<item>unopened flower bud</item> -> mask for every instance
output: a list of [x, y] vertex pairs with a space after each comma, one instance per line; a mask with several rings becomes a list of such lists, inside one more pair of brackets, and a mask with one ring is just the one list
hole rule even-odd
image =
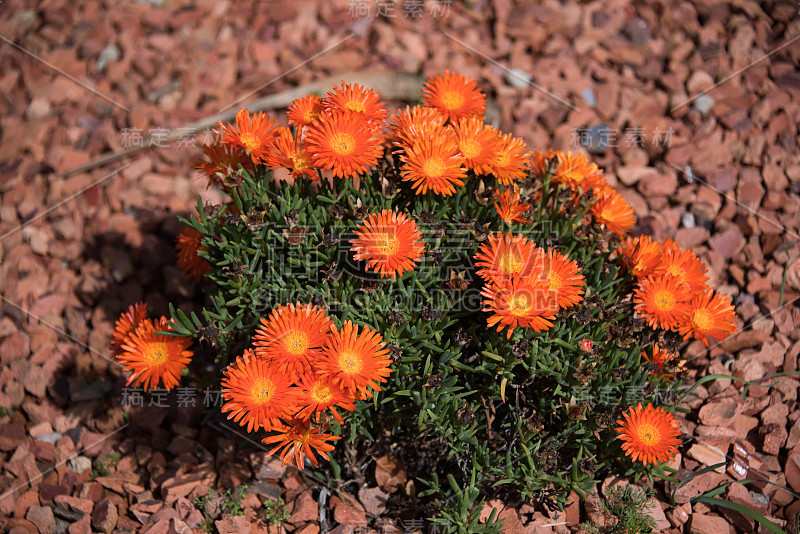
[[583, 339], [580, 343], [580, 350], [585, 353], [590, 353], [593, 349], [593, 344], [592, 340], [588, 339]]

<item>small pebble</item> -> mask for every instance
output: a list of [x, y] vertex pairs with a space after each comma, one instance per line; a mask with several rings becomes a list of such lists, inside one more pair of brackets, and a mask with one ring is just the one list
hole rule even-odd
[[506, 73], [506, 80], [508, 84], [517, 89], [523, 89], [531, 83], [532, 79], [531, 75], [524, 71], [520, 69], [512, 69]]
[[38, 441], [41, 441], [54, 444], [55, 445], [62, 436], [61, 434], [56, 432], [44, 434], [35, 439]]
[[107, 64], [112, 61], [118, 61], [121, 57], [121, 50], [114, 44], [109, 44], [101, 51], [96, 62], [95, 67], [98, 72], [103, 72]]
[[687, 211], [683, 214], [681, 218], [682, 226], [686, 228], [692, 228], [696, 225], [695, 221], [695, 217], [693, 213]]
[[588, 87], [582, 92], [581, 96], [589, 106], [594, 107], [596, 103], [596, 99], [592, 88]]
[[701, 94], [695, 99], [693, 104], [694, 108], [704, 115], [708, 113], [713, 105], [714, 101], [713, 97], [705, 94]]

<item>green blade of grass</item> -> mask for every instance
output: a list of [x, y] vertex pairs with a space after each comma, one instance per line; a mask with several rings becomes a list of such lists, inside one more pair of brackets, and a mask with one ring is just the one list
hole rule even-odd
[[689, 475], [679, 483], [676, 486], [670, 496], [670, 504], [673, 505], [675, 504], [674, 498], [676, 493], [678, 489], [696, 477], [714, 470], [720, 467], [726, 466], [726, 462], [721, 462], [710, 466], [709, 466]]
[[774, 523], [754, 510], [746, 506], [722, 499], [700, 496], [692, 499], [692, 502], [703, 502], [703, 503], [715, 505], [734, 510], [753, 519], [772, 532], [779, 534], [785, 534], [783, 530]]

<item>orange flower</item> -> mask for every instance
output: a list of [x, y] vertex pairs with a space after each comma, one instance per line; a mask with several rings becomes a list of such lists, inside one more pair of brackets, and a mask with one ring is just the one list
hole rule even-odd
[[621, 434], [616, 437], [623, 442], [622, 448], [633, 461], [641, 461], [644, 465], [651, 464], [658, 464], [672, 459], [678, 451], [677, 447], [682, 441], [676, 436], [680, 435], [679, 424], [673, 415], [662, 408], [654, 408], [650, 403], [645, 409], [640, 402], [636, 408], [631, 407], [630, 413], [623, 413], [624, 420], [617, 421], [621, 426], [615, 429]]
[[305, 133], [305, 148], [311, 156], [311, 166], [332, 171], [334, 176], [344, 178], [367, 172], [368, 167], [376, 165], [382, 154], [382, 141], [360, 114], [347, 110], [323, 114], [312, 122]]
[[188, 279], [194, 283], [198, 283], [202, 280], [204, 275], [212, 270], [211, 265], [198, 255], [199, 251], [206, 250], [207, 247], [201, 245], [202, 240], [205, 235], [192, 227], [186, 226], [178, 237], [176, 245], [176, 249], [178, 253], [178, 265]]
[[654, 275], [659, 275], [668, 274], [674, 276], [679, 279], [681, 283], [686, 284], [690, 292], [694, 294], [699, 293], [705, 293], [708, 279], [706, 267], [694, 253], [690, 250], [682, 251], [680, 247], [676, 244], [667, 245], [665, 242], [662, 255], [659, 262], [654, 269]]
[[705, 346], [709, 346], [708, 337], [721, 340], [738, 331], [735, 323], [736, 315], [729, 296], [721, 293], [716, 293], [708, 288], [703, 294], [695, 295], [690, 304], [687, 318], [679, 326], [679, 333], [686, 339], [693, 335], [695, 339], [701, 340]]
[[585, 282], [577, 263], [557, 251], [548, 249], [546, 254], [541, 255], [541, 272], [540, 277], [548, 288], [550, 299], [556, 302], [560, 310], [576, 305], [583, 300]]
[[271, 312], [268, 319], [262, 319], [254, 334], [253, 341], [254, 349], [259, 358], [277, 367], [289, 380], [293, 380], [299, 375], [311, 372], [315, 362], [323, 355], [321, 350], [332, 323], [323, 310], [311, 304], [291, 303], [281, 306]]
[[490, 328], [497, 325], [498, 332], [508, 326], [507, 338], [511, 337], [513, 331], [517, 326], [531, 328], [537, 333], [551, 328], [558, 309], [556, 302], [551, 298], [548, 286], [540, 279], [527, 277], [525, 278], [513, 278], [509, 281], [505, 281], [489, 284], [482, 290], [481, 295], [485, 297], [483, 311], [493, 314], [487, 319], [487, 323]]
[[221, 129], [218, 133], [222, 136], [222, 142], [232, 146], [241, 147], [254, 162], [258, 162], [266, 153], [269, 142], [273, 134], [272, 130], [276, 122], [262, 111], [257, 112], [251, 119], [247, 108], [239, 110], [236, 115], [236, 127], [232, 124], [225, 125], [220, 120], [218, 123]]
[[530, 154], [529, 164], [529, 168], [534, 177], [543, 178], [548, 168], [548, 161], [552, 161], [554, 159], [558, 160], [557, 153], [551, 149], [545, 150], [540, 149]]
[[367, 326], [363, 326], [360, 335], [358, 326], [347, 320], [341, 330], [334, 325], [324, 350], [325, 356], [319, 363], [318, 373], [349, 392], [352, 396], [365, 399], [373, 395], [372, 390], [381, 391], [378, 382], [387, 382], [386, 378], [393, 371], [390, 367], [392, 360], [387, 357], [389, 352], [381, 335]]
[[652, 327], [659, 327], [666, 330], [674, 330], [685, 321], [689, 312], [689, 301], [691, 296], [686, 287], [675, 277], [668, 275], [661, 277], [649, 277], [640, 281], [634, 292], [634, 301], [637, 311], [644, 316], [648, 324]]
[[466, 171], [462, 166], [464, 160], [458, 151], [458, 146], [454, 137], [448, 135], [431, 138], [418, 139], [408, 146], [400, 156], [402, 162], [401, 171], [403, 181], [411, 181], [416, 194], [424, 194], [430, 189], [436, 194], [440, 194], [448, 196], [456, 192], [455, 186], [463, 186], [463, 180], [466, 176]]
[[529, 276], [535, 267], [541, 266], [543, 250], [531, 242], [522, 234], [514, 235], [510, 233], [506, 234], [489, 234], [487, 241], [480, 246], [474, 257], [476, 267], [483, 267], [475, 273], [487, 282], [498, 282], [508, 280], [513, 277], [520, 277]]
[[389, 120], [389, 129], [395, 145], [402, 146], [409, 146], [413, 144], [414, 140], [437, 137], [444, 135], [444, 125], [446, 118], [433, 109], [419, 106], [411, 107], [407, 106], [391, 116]]
[[367, 268], [372, 268], [383, 278], [389, 277], [393, 279], [407, 271], [415, 270], [415, 263], [419, 262], [425, 250], [425, 244], [414, 220], [404, 213], [387, 210], [371, 214], [355, 231], [357, 238], [349, 241], [352, 246], [351, 251], [355, 252], [354, 259], [358, 261], [367, 260]]
[[172, 331], [169, 322], [164, 316], [155, 322], [149, 319], [143, 319], [134, 332], [125, 339], [118, 354], [117, 359], [126, 371], [133, 371], [126, 382], [128, 386], [142, 385], [144, 390], [157, 388], [160, 381], [165, 389], [171, 389], [178, 384], [183, 371], [188, 365], [193, 354], [188, 348], [191, 344], [191, 339], [187, 337], [156, 334], [155, 331]]
[[140, 302], [129, 307], [126, 311], [121, 314], [119, 319], [115, 322], [115, 328], [111, 342], [111, 348], [115, 353], [119, 353], [122, 347], [130, 336], [147, 317], [148, 310], [146, 303]]
[[652, 348], [652, 357], [645, 351], [641, 351], [641, 356], [646, 360], [650, 362], [659, 369], [650, 373], [651, 377], [661, 375], [668, 380], [678, 372], [682, 371], [685, 361], [680, 361], [671, 373], [667, 368], [667, 364], [668, 364], [678, 359], [678, 355], [674, 353], [670, 353], [658, 347], [658, 344], [654, 344]]
[[290, 381], [278, 368], [265, 360], [256, 356], [252, 350], [246, 350], [244, 354], [236, 359], [224, 372], [221, 396], [226, 402], [221, 409], [222, 413], [229, 412], [228, 418], [246, 427], [248, 432], [256, 431], [262, 428], [269, 430], [281, 424], [280, 418], [288, 414], [292, 407], [293, 395], [290, 389]]
[[526, 166], [530, 155], [526, 152], [526, 145], [522, 139], [514, 137], [510, 134], [505, 134], [500, 137], [500, 144], [495, 157], [491, 164], [492, 169], [492, 173], [497, 179], [499, 183], [507, 185], [513, 183], [514, 180], [526, 178]]
[[252, 165], [247, 155], [240, 146], [219, 143], [204, 145], [203, 150], [204, 155], [209, 159], [205, 160], [198, 160], [196, 163], [196, 168], [200, 173], [208, 178], [208, 188], [213, 184], [222, 184], [225, 176], [237, 172], [240, 165], [248, 170], [252, 170]]
[[446, 71], [444, 75], [429, 78], [424, 85], [422, 91], [423, 104], [427, 107], [434, 108], [453, 122], [461, 118], [477, 117], [483, 120], [486, 102], [486, 98], [471, 78]]
[[514, 223], [526, 223], [530, 220], [521, 215], [529, 210], [533, 205], [521, 202], [520, 197], [520, 190], [515, 184], [513, 187], [507, 188], [501, 193], [499, 198], [500, 204], [495, 203], [495, 209], [503, 221], [510, 226]]
[[[275, 430], [281, 433], [265, 438], [262, 442], [266, 444], [279, 444], [266, 455], [271, 455], [283, 448], [279, 456], [284, 466], [293, 462], [297, 469], [302, 470], [305, 464], [303, 457], [307, 457], [314, 467], [318, 467], [318, 462], [314, 454], [314, 450], [326, 460], [330, 460], [326, 453], [334, 450], [334, 446], [325, 442], [339, 440], [339, 436], [329, 435], [311, 426], [309, 421], [292, 420], [289, 425], [276, 426]], [[325, 426], [322, 430], [328, 429]]]
[[594, 163], [589, 163], [587, 158], [582, 154], [569, 152], [565, 153], [559, 150], [554, 153], [559, 160], [559, 165], [552, 177], [553, 181], [564, 185], [573, 190], [580, 188], [584, 193], [590, 189], [597, 189], [607, 185], [602, 172]]
[[615, 234], [621, 237], [624, 236], [635, 223], [636, 219], [633, 208], [626, 199], [612, 188], [602, 188], [598, 198], [591, 207], [591, 212], [597, 222], [603, 225]]
[[314, 119], [318, 118], [323, 109], [322, 100], [316, 95], [310, 94], [294, 100], [287, 110], [288, 123], [297, 126], [299, 130], [306, 126], [310, 125]]
[[285, 127], [276, 128], [277, 133], [273, 141], [270, 145], [270, 151], [265, 155], [264, 160], [265, 165], [269, 168], [286, 168], [294, 178], [298, 178], [304, 175], [309, 177], [315, 181], [320, 180], [320, 175], [310, 166], [310, 157], [309, 153], [300, 147], [300, 143], [296, 141], [291, 131]]
[[344, 424], [342, 417], [335, 409], [335, 405], [352, 412], [355, 408], [353, 397], [348, 395], [340, 386], [321, 376], [309, 373], [301, 378], [297, 395], [296, 404], [298, 411], [295, 418], [306, 420], [310, 419], [312, 415], [329, 409], [340, 424]]
[[654, 271], [660, 260], [662, 253], [661, 245], [646, 235], [635, 237], [628, 237], [615, 252], [633, 276], [641, 279], [654, 273]]
[[323, 99], [322, 103], [325, 109], [329, 111], [342, 111], [349, 110], [359, 114], [370, 124], [379, 123], [374, 126], [380, 128], [380, 124], [386, 119], [388, 113], [384, 108], [383, 102], [380, 102], [380, 93], [375, 93], [371, 90], [357, 83], [351, 84], [346, 84], [342, 80], [341, 88], [334, 86], [333, 90], [328, 92]]
[[501, 144], [499, 133], [495, 128], [484, 124], [483, 120], [476, 118], [469, 118], [460, 120], [452, 125], [458, 141], [458, 147], [464, 158], [464, 164], [466, 168], [472, 170], [476, 174], [490, 174], [493, 170], [493, 162], [497, 159]]

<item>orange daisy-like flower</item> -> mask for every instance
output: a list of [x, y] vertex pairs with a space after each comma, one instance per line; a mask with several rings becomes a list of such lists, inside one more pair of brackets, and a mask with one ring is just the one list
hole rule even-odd
[[548, 168], [548, 161], [555, 159], [559, 159], [555, 151], [551, 149], [545, 151], [540, 149], [530, 154], [529, 165], [530, 170], [535, 177], [543, 178]]
[[624, 420], [617, 421], [621, 426], [615, 429], [621, 434], [616, 437], [623, 442], [622, 448], [633, 461], [641, 461], [644, 465], [651, 464], [659, 464], [672, 459], [678, 451], [677, 447], [682, 441], [677, 437], [680, 435], [679, 424], [673, 415], [662, 408], [654, 408], [651, 403], [644, 409], [640, 402], [637, 407], [630, 409], [630, 413], [623, 413]]
[[615, 234], [621, 237], [624, 236], [635, 223], [636, 219], [633, 208], [624, 197], [610, 187], [604, 189], [599, 197], [594, 203], [591, 208], [591, 212], [597, 222], [603, 225]]
[[248, 170], [252, 170], [252, 165], [250, 160], [241, 147], [220, 143], [215, 144], [208, 144], [203, 147], [203, 154], [209, 159], [196, 161], [196, 168], [200, 173], [208, 178], [208, 184], [209, 188], [213, 184], [221, 184], [224, 177], [237, 171], [240, 165]]
[[311, 166], [332, 171], [334, 176], [344, 178], [367, 172], [368, 167], [376, 165], [383, 152], [381, 139], [360, 114], [348, 110], [322, 114], [307, 127], [305, 135], [305, 148], [311, 155]]
[[122, 346], [130, 336], [147, 317], [147, 304], [140, 302], [130, 306], [125, 312], [124, 311], [116, 322], [111, 342], [111, 348], [116, 354], [120, 351]]
[[546, 254], [540, 256], [542, 262], [540, 278], [547, 286], [551, 299], [555, 301], [561, 310], [576, 305], [583, 300], [585, 282], [577, 263], [557, 251], [548, 249]]
[[281, 424], [280, 418], [288, 414], [293, 407], [294, 397], [290, 388], [290, 380], [274, 365], [258, 356], [251, 350], [246, 350], [244, 354], [238, 358], [225, 370], [221, 385], [222, 389], [221, 396], [225, 403], [221, 409], [223, 413], [230, 412], [228, 417], [246, 428], [248, 432], [256, 431], [262, 428], [269, 430]]
[[136, 386], [141, 385], [145, 391], [158, 387], [159, 382], [168, 390], [178, 385], [182, 372], [189, 365], [193, 352], [187, 349], [191, 344], [191, 339], [187, 337], [156, 334], [155, 331], [170, 331], [169, 321], [164, 317], [155, 322], [149, 319], [143, 319], [135, 331], [124, 340], [117, 358], [124, 369], [132, 372], [127, 381], [128, 386]]
[[296, 418], [306, 420], [315, 414], [329, 409], [340, 424], [344, 424], [342, 417], [335, 409], [336, 406], [352, 412], [355, 408], [354, 398], [348, 395], [346, 391], [326, 378], [315, 374], [308, 374], [301, 378], [296, 400], [297, 411]]
[[212, 270], [211, 265], [198, 255], [199, 251], [206, 250], [206, 247], [201, 244], [204, 234], [192, 227], [186, 226], [178, 237], [176, 245], [176, 249], [178, 254], [178, 265], [188, 279], [194, 283], [198, 283], [202, 280], [204, 275]]
[[321, 351], [332, 323], [323, 310], [311, 304], [291, 303], [281, 306], [271, 312], [268, 319], [262, 319], [254, 334], [253, 341], [254, 349], [259, 358], [277, 367], [288, 379], [293, 380], [299, 375], [311, 372], [314, 364], [323, 355]]
[[351, 84], [346, 84], [342, 80], [341, 88], [334, 86], [333, 90], [328, 92], [323, 99], [322, 103], [325, 109], [331, 111], [342, 111], [349, 110], [359, 114], [369, 123], [382, 123], [386, 118], [388, 113], [384, 108], [384, 103], [380, 101], [380, 93], [375, 93], [371, 90], [357, 83]]
[[403, 163], [401, 167], [402, 180], [411, 182], [416, 194], [423, 194], [430, 190], [436, 194], [440, 194], [448, 196], [456, 192], [455, 186], [462, 186], [467, 171], [462, 167], [464, 160], [458, 151], [458, 147], [454, 138], [450, 136], [443, 137], [419, 139], [405, 149], [400, 158]]
[[315, 456], [314, 451], [327, 460], [330, 460], [326, 453], [334, 450], [334, 446], [325, 442], [339, 440], [340, 437], [324, 433], [316, 428], [312, 427], [309, 421], [294, 420], [288, 425], [280, 425], [274, 429], [281, 433], [265, 438], [262, 442], [266, 444], [276, 444], [278, 445], [266, 454], [269, 456], [282, 449], [279, 456], [284, 466], [293, 462], [296, 469], [303, 470], [306, 456], [313, 466], [318, 468], [318, 462]]
[[589, 163], [587, 158], [583, 154], [568, 152], [556, 151], [555, 154], [558, 159], [559, 163], [558, 167], [551, 178], [554, 182], [563, 184], [574, 191], [579, 188], [584, 192], [590, 189], [597, 189], [607, 185], [602, 171], [593, 163]]
[[638, 312], [644, 316], [648, 324], [652, 327], [659, 327], [666, 330], [674, 330], [685, 321], [689, 312], [689, 301], [691, 296], [686, 287], [675, 277], [667, 275], [659, 278], [649, 277], [640, 281], [634, 292], [634, 301]]
[[635, 237], [628, 237], [615, 252], [631, 274], [637, 278], [641, 279], [653, 274], [661, 258], [662, 252], [662, 247], [658, 242], [654, 241], [646, 235]]
[[647, 361], [651, 362], [658, 370], [650, 373], [650, 377], [661, 375], [668, 380], [683, 368], [684, 361], [679, 362], [673, 371], [668, 371], [667, 365], [678, 358], [677, 354], [668, 352], [657, 345], [659, 344], [654, 344], [652, 348], [652, 356], [645, 351], [641, 351], [641, 356]]
[[367, 260], [367, 268], [372, 268], [380, 274], [382, 278], [389, 277], [394, 279], [408, 270], [413, 270], [425, 251], [425, 244], [415, 222], [404, 213], [387, 210], [371, 214], [355, 231], [357, 238], [349, 241], [352, 246], [351, 251], [355, 252], [354, 259], [358, 261]]
[[668, 274], [674, 276], [679, 279], [681, 283], [686, 284], [691, 293], [705, 293], [708, 280], [706, 266], [691, 250], [682, 251], [680, 247], [676, 244], [669, 245], [664, 242], [662, 255], [654, 270], [654, 275]]
[[716, 293], [708, 288], [703, 294], [697, 295], [691, 301], [687, 318], [679, 326], [679, 332], [686, 340], [691, 336], [702, 341], [707, 347], [709, 337], [719, 340], [723, 339], [738, 331], [735, 323], [736, 315], [729, 296], [721, 293]]
[[446, 134], [444, 128], [446, 118], [433, 109], [420, 106], [411, 107], [407, 106], [391, 116], [388, 123], [391, 136], [395, 145], [402, 146], [411, 146], [416, 139], [437, 138]]
[[311, 124], [314, 119], [318, 118], [323, 110], [322, 100], [315, 94], [310, 94], [294, 100], [287, 110], [288, 123], [296, 126], [300, 129]]
[[221, 138], [222, 142], [232, 146], [240, 147], [257, 163], [266, 153], [269, 142], [273, 134], [272, 130], [276, 122], [262, 111], [257, 112], [251, 119], [247, 107], [238, 111], [236, 115], [236, 125], [219, 122]]
[[513, 331], [517, 326], [531, 328], [536, 332], [541, 332], [550, 328], [558, 310], [557, 304], [551, 296], [548, 286], [540, 278], [526, 277], [488, 284], [480, 294], [485, 297], [483, 311], [493, 314], [487, 319], [487, 323], [490, 328], [497, 325], [497, 332], [508, 326], [507, 338], [511, 337]]
[[459, 149], [464, 158], [464, 166], [475, 173], [483, 175], [492, 173], [494, 169], [494, 163], [497, 159], [502, 143], [498, 131], [494, 128], [485, 124], [481, 119], [476, 118], [460, 119], [452, 125], [456, 135]]
[[495, 157], [491, 164], [492, 169], [491, 172], [497, 179], [500, 184], [511, 184], [515, 180], [525, 178], [528, 159], [529, 155], [526, 151], [526, 145], [522, 139], [514, 137], [510, 134], [505, 134], [500, 137], [500, 144]]
[[334, 325], [324, 350], [325, 356], [319, 363], [318, 373], [349, 392], [352, 396], [365, 399], [373, 395], [371, 390], [380, 391], [379, 382], [386, 382], [388, 375], [393, 371], [390, 367], [392, 360], [387, 357], [389, 352], [381, 335], [367, 326], [363, 326], [360, 334], [358, 326], [347, 320], [340, 330]]
[[265, 165], [269, 168], [286, 168], [294, 178], [298, 178], [304, 175], [309, 177], [315, 181], [320, 180], [320, 176], [311, 166], [309, 153], [301, 148], [300, 144], [289, 129], [284, 127], [278, 127], [276, 136], [270, 146], [270, 150], [264, 158]]
[[424, 85], [422, 91], [422, 97], [424, 105], [435, 109], [445, 116], [452, 122], [462, 118], [476, 117], [483, 120], [486, 103], [486, 98], [471, 78], [446, 71], [444, 75], [429, 78]]
[[500, 203], [495, 203], [495, 208], [500, 217], [506, 224], [510, 226], [514, 223], [526, 223], [530, 220], [521, 215], [528, 211], [533, 205], [521, 202], [520, 195], [520, 190], [515, 184], [513, 187], [505, 189], [500, 195], [499, 200]]
[[475, 273], [487, 282], [498, 282], [508, 280], [514, 277], [529, 276], [535, 267], [541, 267], [543, 250], [530, 241], [522, 234], [514, 235], [510, 233], [504, 234], [489, 234], [487, 241], [480, 246], [474, 257], [476, 261], [475, 266], [481, 268]]

